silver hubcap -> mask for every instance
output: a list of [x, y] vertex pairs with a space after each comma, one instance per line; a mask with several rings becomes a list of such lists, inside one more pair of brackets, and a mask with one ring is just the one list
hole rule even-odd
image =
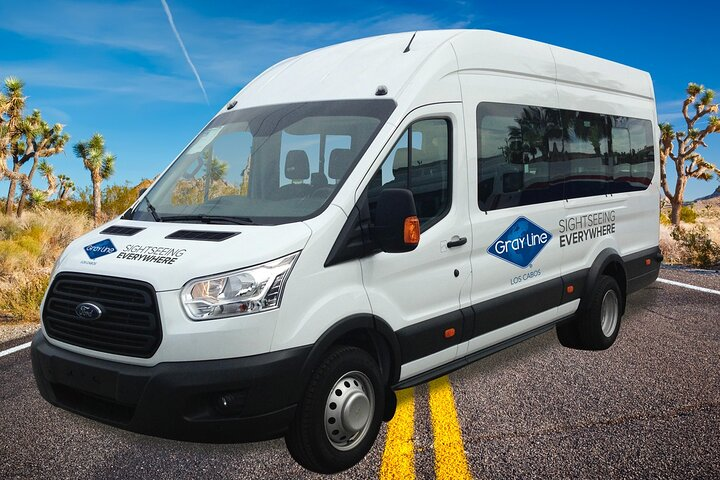
[[603, 334], [607, 337], [611, 337], [615, 330], [617, 325], [619, 313], [619, 305], [618, 298], [614, 290], [608, 290], [605, 294], [601, 306], [601, 326]]
[[338, 450], [345, 451], [352, 449], [365, 438], [375, 411], [374, 392], [372, 384], [366, 375], [358, 371], [352, 371], [342, 376], [336, 383], [327, 398], [325, 409], [324, 420], [326, 434], [332, 446]]

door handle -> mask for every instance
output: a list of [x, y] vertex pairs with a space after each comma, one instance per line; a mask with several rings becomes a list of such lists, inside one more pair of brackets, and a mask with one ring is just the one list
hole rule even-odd
[[467, 243], [467, 239], [468, 238], [464, 237], [453, 236], [451, 240], [447, 242], [447, 247], [449, 248], [458, 247], [463, 245]]

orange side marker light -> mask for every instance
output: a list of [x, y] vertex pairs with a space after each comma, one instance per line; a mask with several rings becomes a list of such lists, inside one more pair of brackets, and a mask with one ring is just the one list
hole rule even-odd
[[454, 336], [455, 334], [456, 333], [454, 328], [450, 328], [445, 330], [444, 335], [445, 338], [450, 338]]
[[646, 266], [650, 266], [651, 264], [651, 259], [645, 259], [645, 264]]
[[404, 242], [409, 245], [417, 245], [420, 240], [420, 224], [419, 220], [417, 216], [406, 217], [404, 224]]
[[566, 289], [566, 290], [568, 294], [572, 294], [574, 291], [574, 286], [572, 285], [568, 285]]

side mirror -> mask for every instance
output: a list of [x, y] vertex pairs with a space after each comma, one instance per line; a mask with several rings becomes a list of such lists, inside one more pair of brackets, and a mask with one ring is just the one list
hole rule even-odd
[[140, 198], [147, 190], [147, 188], [141, 188], [138, 192], [137, 198]]
[[382, 191], [378, 199], [375, 214], [375, 223], [373, 229], [373, 238], [384, 252], [391, 253], [399, 253], [412, 251], [416, 248], [420, 240], [420, 225], [412, 192], [406, 189], [394, 189], [390, 188]]

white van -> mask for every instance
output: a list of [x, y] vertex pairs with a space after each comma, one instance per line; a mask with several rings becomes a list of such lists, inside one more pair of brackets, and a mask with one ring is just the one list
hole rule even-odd
[[55, 405], [128, 430], [177, 439], [208, 442], [256, 441], [284, 436], [290, 453], [304, 467], [319, 472], [336, 472], [356, 464], [370, 449], [382, 424], [395, 414], [395, 390], [422, 383], [554, 327], [563, 346], [584, 349], [607, 349], [616, 339], [628, 294], [656, 280], [662, 258], [658, 249], [659, 183], [657, 123], [652, 82], [648, 73], [569, 50], [490, 31], [451, 30], [396, 34], [358, 40], [314, 51], [276, 64], [239, 91], [125, 215], [75, 240], [57, 261], [42, 308], [42, 330], [32, 342], [33, 369], [42, 396]]

